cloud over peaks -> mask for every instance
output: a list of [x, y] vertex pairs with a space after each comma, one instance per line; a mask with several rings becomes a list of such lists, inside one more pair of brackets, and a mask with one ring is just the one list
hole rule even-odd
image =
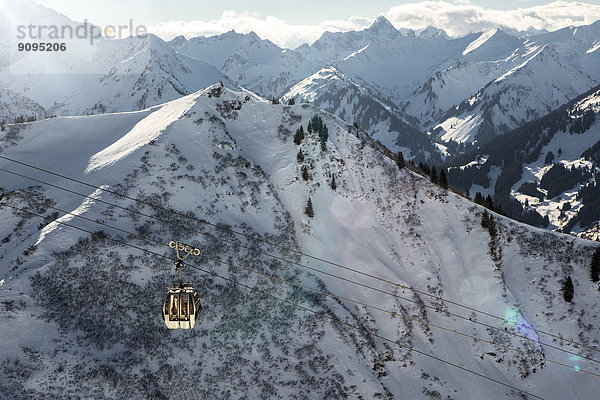
[[[501, 27], [523, 31], [530, 29], [545, 29], [550, 31], [573, 25], [589, 24], [600, 19], [600, 5], [562, 0], [539, 6], [509, 10], [494, 10], [471, 4], [464, 0], [452, 3], [444, 1], [427, 1], [404, 4], [392, 7], [388, 11], [382, 10], [382, 14], [391, 21], [396, 28], [406, 28], [420, 30], [430, 25], [443, 29], [449, 34], [455, 36]], [[293, 24], [273, 16], [265, 16], [250, 12], [224, 11], [220, 18], [208, 21], [168, 21], [149, 27], [149, 31], [167, 40], [182, 34], [188, 38], [202, 35], [207, 36], [223, 33], [232, 30], [242, 33], [253, 31], [264, 39], [268, 39], [281, 47], [294, 48], [305, 42], [311, 43], [320, 37], [323, 32], [328, 31], [334, 32], [365, 29], [374, 21], [376, 16], [358, 16], [343, 20], [327, 20], [312, 24]]]

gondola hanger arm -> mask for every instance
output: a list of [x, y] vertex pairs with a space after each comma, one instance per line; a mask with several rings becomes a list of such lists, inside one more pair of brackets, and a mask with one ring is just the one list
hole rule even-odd
[[192, 254], [196, 256], [200, 256], [200, 250], [180, 242], [170, 241], [169, 247], [176, 249], [177, 259], [180, 261], [184, 261], [188, 256]]

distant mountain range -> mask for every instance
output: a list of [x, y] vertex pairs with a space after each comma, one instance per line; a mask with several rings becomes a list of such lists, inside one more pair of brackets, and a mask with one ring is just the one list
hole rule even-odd
[[[242, 34], [232, 31], [219, 35], [186, 39], [182, 36], [166, 42], [153, 35], [117, 40], [97, 40], [93, 46], [81, 41], [68, 41], [69, 57], [49, 57], [36, 53], [17, 53], [7, 44], [5, 60], [11, 61], [0, 69], [0, 120], [13, 121], [18, 117], [37, 118], [53, 115], [80, 115], [141, 110], [194, 92], [219, 81], [232, 90], [243, 88], [270, 100], [285, 102], [308, 102], [335, 115], [365, 132], [394, 152], [402, 151], [404, 158], [433, 165], [457, 166], [466, 157], [484, 157], [480, 153], [498, 138], [533, 121], [541, 119], [600, 84], [600, 21], [586, 26], [569, 27], [556, 31], [509, 32], [497, 29], [452, 39], [441, 29], [429, 27], [419, 32], [396, 28], [381, 15], [369, 28], [359, 31], [325, 33], [312, 44], [304, 44], [295, 49], [283, 49], [268, 40], [263, 40], [254, 33]], [[77, 24], [60, 14], [26, 0], [21, 6], [43, 23]], [[508, 205], [508, 197], [463, 178], [459, 178], [461, 188], [488, 193]], [[542, 217], [546, 215], [537, 203], [529, 201], [528, 207]], [[566, 223], [553, 223], [552, 227], [571, 227]], [[562, 155], [564, 162], [576, 162]], [[507, 144], [515, 153], [522, 151]]]

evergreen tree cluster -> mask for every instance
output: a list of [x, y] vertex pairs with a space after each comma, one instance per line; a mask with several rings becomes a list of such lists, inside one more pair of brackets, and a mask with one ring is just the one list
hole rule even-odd
[[592, 176], [591, 172], [586, 169], [578, 168], [567, 168], [562, 164], [559, 163], [555, 164], [545, 173], [540, 181], [540, 187], [548, 191], [548, 198], [552, 198], [575, 186], [584, 182], [591, 178]]
[[401, 151], [397, 153], [396, 162], [397, 165], [400, 169], [405, 168], [406, 164], [405, 160], [404, 159], [403, 153]]
[[574, 110], [575, 118], [572, 119], [569, 130], [570, 133], [581, 134], [588, 130], [590, 126], [594, 123], [596, 119], [594, 111], [592, 109], [588, 109], [583, 111], [578, 108]]
[[489, 174], [491, 165], [488, 161], [484, 163], [475, 163], [457, 168], [452, 168], [448, 170], [448, 180], [453, 187], [462, 192], [466, 191], [474, 184], [487, 188], [490, 186]]
[[301, 169], [302, 173], [302, 177], [304, 181], [312, 180], [312, 178], [307, 169], [306, 165], [303, 165]]
[[421, 162], [418, 166], [419, 170], [429, 177], [432, 183], [437, 184], [445, 189], [448, 189], [448, 183], [447, 176], [445, 168], [440, 168], [440, 172], [438, 176], [438, 174], [435, 166], [430, 167], [426, 164]]
[[481, 224], [483, 228], [487, 229], [492, 239], [495, 239], [497, 235], [496, 224], [494, 217], [489, 213], [485, 210], [482, 214], [482, 217]]
[[596, 163], [596, 164], [600, 164], [600, 141], [598, 141], [591, 147], [586, 150], [582, 153], [582, 157], [589, 161], [592, 161]]
[[[504, 214], [514, 219], [537, 226], [547, 226], [549, 222], [548, 218], [542, 216], [535, 211], [524, 209], [519, 201], [511, 197], [511, 189], [522, 177], [523, 165], [535, 162], [541, 156], [547, 166], [561, 156], [562, 151], [545, 153], [545, 158], [541, 153], [557, 133], [568, 134], [579, 134], [587, 131], [598, 120], [592, 108], [582, 109], [577, 106], [578, 102], [597, 91], [600, 87], [595, 87], [567, 104], [539, 119], [525, 124], [510, 132], [493, 138], [476, 149], [470, 154], [466, 154], [454, 161], [455, 165], [461, 165], [461, 168], [451, 168], [448, 172], [448, 179], [451, 186], [463, 192], [476, 184], [488, 188], [491, 182], [489, 178], [492, 167], [499, 167], [501, 171], [494, 188], [493, 197], [497, 206], [502, 208]], [[540, 186], [548, 190], [550, 198], [590, 178], [589, 171], [553, 166], [551, 172]], [[580, 222], [586, 225], [600, 218], [600, 203], [593, 206], [584, 206], [581, 211], [584, 215]], [[581, 155], [588, 160], [600, 164], [600, 141], [586, 151]], [[526, 194], [543, 199], [543, 193], [532, 185], [524, 188], [530, 191]], [[565, 229], [567, 233], [578, 222], [573, 218]], [[487, 161], [481, 162], [482, 156], [487, 155]], [[480, 163], [470, 163], [477, 158]]]
[[[27, 122], [33, 122], [37, 120], [38, 119], [34, 116], [29, 116], [21, 115], [17, 117], [16, 117], [14, 121], [15, 121], [15, 124], [19, 124]], [[4, 126], [4, 123], [3, 124]]]
[[545, 194], [538, 189], [538, 187], [537, 183], [533, 182], [525, 182], [519, 187], [518, 191], [528, 196], [534, 197], [538, 198], [541, 202], [545, 197]]
[[582, 205], [578, 212], [563, 229], [564, 232], [569, 232], [577, 223], [583, 228], [588, 227], [600, 219], [600, 186], [599, 182], [600, 176], [596, 175], [594, 181], [587, 184], [579, 189], [576, 197], [577, 201], [581, 201]]
[[[319, 133], [319, 139], [321, 142], [321, 149], [326, 150], [325, 143], [328, 137], [328, 131], [326, 126], [320, 117], [316, 116], [309, 121], [307, 130], [309, 134], [315, 133]], [[304, 164], [305, 156], [301, 148], [297, 154], [297, 163], [302, 164], [301, 171], [301, 176], [304, 181], [312, 180], [312, 176], [309, 172], [309, 168]], [[302, 125], [296, 130], [293, 141], [296, 145], [300, 145], [305, 137], [305, 132]], [[333, 190], [337, 190], [337, 185], [333, 174], [329, 186]]]
[[488, 193], [487, 197], [484, 197], [481, 192], [476, 192], [475, 196], [473, 200], [475, 203], [483, 206], [490, 210], [498, 212], [498, 211], [499, 210], [495, 209], [492, 197]]
[[328, 139], [329, 135], [327, 126], [323, 122], [320, 116], [316, 115], [311, 118], [308, 124], [307, 129], [308, 133], [316, 133], [318, 136], [322, 150], [326, 152], [326, 143]]
[[555, 156], [553, 152], [551, 151], [549, 151], [546, 155], [544, 163], [546, 165], [550, 165], [548, 164], [552, 163], [555, 158]]

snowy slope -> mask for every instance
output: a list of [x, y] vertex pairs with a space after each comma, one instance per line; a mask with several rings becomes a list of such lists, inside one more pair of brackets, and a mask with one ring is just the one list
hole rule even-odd
[[[492, 195], [513, 218], [521, 218], [520, 211], [515, 213], [515, 208], [523, 208], [523, 212], [530, 213], [537, 218], [529, 222], [546, 225], [551, 229], [558, 229], [578, 234], [596, 230], [595, 226], [600, 219], [596, 202], [598, 198], [596, 189], [598, 174], [600, 133], [598, 121], [600, 99], [599, 88], [595, 87], [569, 103], [535, 121], [530, 122], [492, 141], [457, 161], [464, 164], [460, 169], [451, 168], [450, 181], [462, 190], [468, 190], [472, 193], [480, 192]], [[460, 125], [455, 125], [456, 130], [460, 129]], [[518, 147], [518, 152], [510, 151]], [[548, 218], [542, 222], [541, 217]]]
[[15, 122], [15, 118], [22, 116], [26, 119], [29, 117], [34, 117], [37, 119], [42, 119], [46, 117], [46, 112], [44, 108], [34, 101], [24, 96], [6, 89], [0, 88], [0, 121], [4, 121], [10, 123]]
[[[308, 104], [275, 105], [244, 92], [232, 92], [217, 85], [170, 103], [139, 112], [58, 118], [12, 127], [0, 137], [0, 155], [28, 162], [159, 205], [217, 223], [426, 292], [507, 318], [506, 324], [478, 314], [469, 317], [501, 328], [498, 332], [437, 312], [427, 306], [468, 316], [463, 309], [347, 271], [285, 252], [281, 256], [398, 294], [415, 302], [409, 302], [272, 259], [258, 252], [281, 253], [278, 249], [254, 241], [248, 250], [201, 236], [202, 231], [246, 246], [244, 239], [159, 209], [138, 204], [1, 160], [0, 167], [28, 174], [124, 207], [127, 211], [2, 173], [1, 188], [160, 241], [181, 240], [199, 247], [203, 255], [288, 279], [399, 313], [394, 316], [293, 288], [198, 258], [196, 265], [374, 331], [385, 337], [548, 399], [595, 398], [595, 377], [578, 372], [579, 368], [600, 373], [600, 367], [537, 342], [552, 343], [536, 329], [598, 346], [597, 287], [589, 281], [590, 242], [531, 228], [497, 217], [493, 236], [481, 226], [482, 209], [404, 169], [348, 132], [347, 123]], [[0, 314], [0, 332], [3, 338], [1, 392], [8, 396], [98, 397], [111, 398], [247, 397], [312, 398], [499, 398], [519, 396], [505, 387], [372, 337], [187, 268], [186, 278], [196, 282], [203, 299], [202, 318], [192, 332], [167, 332], [158, 314], [167, 283], [176, 277], [169, 262], [125, 246], [127, 242], [168, 255], [171, 250], [70, 216], [70, 222], [121, 239], [117, 244], [100, 234], [90, 235], [53, 225], [52, 209], [6, 195], [0, 204], [26, 207], [49, 217], [44, 220], [2, 206], [0, 232], [0, 296], [4, 313]], [[415, 318], [568, 364], [571, 370], [417, 323]], [[315, 135], [308, 135], [299, 146], [291, 141], [296, 129], [318, 114], [330, 130], [325, 152]], [[575, 297], [572, 304], [565, 303], [558, 289], [567, 274], [575, 281]], [[134, 214], [135, 210], [175, 223], [178, 227]], [[314, 219], [303, 213], [309, 197], [314, 202]], [[557, 340], [553, 346], [595, 356]], [[96, 306], [93, 313], [76, 306], [83, 299]], [[524, 333], [536, 341], [524, 341], [508, 333]], [[312, 179], [302, 179], [301, 168], [306, 167]], [[296, 159], [301, 148], [305, 161]], [[329, 187], [334, 176], [338, 189]]]
[[422, 160], [438, 160], [440, 156], [438, 151], [430, 139], [418, 129], [414, 121], [409, 121], [404, 118], [402, 113], [393, 103], [386, 99], [379, 98], [376, 93], [357, 83], [334, 67], [328, 67], [320, 70], [292, 87], [283, 98], [284, 103], [293, 98], [297, 103], [302, 102], [308, 102], [341, 118], [356, 124], [373, 138], [379, 141], [389, 149], [395, 152], [402, 151], [405, 156], [411, 159]]
[[[475, 141], [486, 142], [496, 135], [505, 133], [520, 126], [525, 123], [541, 117], [569, 101], [598, 84], [600, 77], [591, 75], [574, 65], [566, 59], [552, 46], [545, 46], [540, 48], [522, 62], [492, 81], [470, 98], [442, 116], [441, 121], [434, 129], [438, 129], [437, 136], [444, 141]], [[465, 124], [466, 121], [477, 121], [472, 124]]]
[[466, 47], [461, 56], [468, 56], [469, 59], [474, 61], [491, 60], [499, 60], [505, 58], [524, 44], [524, 40], [511, 35], [505, 32], [497, 28], [483, 33]]

